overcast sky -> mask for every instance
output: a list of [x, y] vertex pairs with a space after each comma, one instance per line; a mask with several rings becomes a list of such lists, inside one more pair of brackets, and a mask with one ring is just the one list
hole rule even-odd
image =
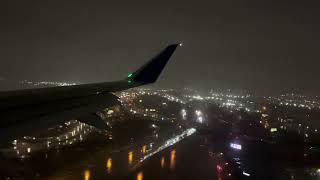
[[137, 68], [158, 52], [169, 43], [183, 41], [184, 47], [178, 49], [162, 75], [158, 85], [162, 87], [231, 88], [247, 88], [259, 92], [267, 93], [280, 92], [285, 89], [296, 89], [301, 92], [319, 94], [320, 90], [319, 71], [320, 53], [319, 49], [320, 37], [320, 9], [318, 1], [272, 0], [178, 0], [116, 1], [107, 0], [95, 1], [40, 0], [36, 1], [28, 0], [2, 0], [0, 6], [1, 23], [0, 34], [1, 43], [0, 48], [0, 83], [6, 80], [21, 80], [26, 79], [36, 81], [40, 80], [76, 82], [85, 83], [116, 80], [122, 78]]

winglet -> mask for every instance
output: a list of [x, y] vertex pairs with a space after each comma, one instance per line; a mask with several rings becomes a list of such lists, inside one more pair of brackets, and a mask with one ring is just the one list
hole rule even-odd
[[127, 78], [128, 82], [132, 82], [144, 84], [154, 83], [158, 78], [167, 63], [174, 52], [178, 46], [182, 46], [182, 43], [178, 44], [172, 44], [168, 46], [159, 54], [153, 58], [133, 73], [130, 73]]

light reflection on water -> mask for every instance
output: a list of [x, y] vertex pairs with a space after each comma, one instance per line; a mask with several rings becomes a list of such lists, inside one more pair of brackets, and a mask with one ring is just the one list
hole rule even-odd
[[131, 150], [128, 154], [128, 164], [131, 165], [133, 161], [133, 153]]
[[109, 157], [106, 164], [107, 170], [107, 172], [110, 174], [112, 170], [112, 159], [110, 158]]
[[196, 131], [196, 129], [194, 128], [190, 128], [186, 130], [181, 133], [181, 134], [174, 137], [165, 141], [165, 143], [160, 146], [155, 150], [150, 152], [150, 153], [146, 155], [142, 158], [141, 157], [140, 162], [142, 162], [147, 159], [154, 155], [155, 154], [166, 148], [175, 144], [180, 141], [186, 137], [191, 135], [195, 133]]
[[142, 148], [142, 153], [145, 154], [146, 152], [146, 146], [145, 144]]
[[161, 168], [164, 168], [165, 166], [165, 159], [162, 155], [161, 161], [160, 165], [161, 163]]
[[84, 180], [89, 180], [90, 178], [90, 170], [85, 170], [84, 173]]
[[139, 180], [143, 180], [143, 172], [142, 171], [137, 174], [137, 178], [135, 179]]
[[[48, 177], [48, 179], [53, 179], [69, 177], [74, 178], [88, 180], [93, 179], [95, 175], [99, 176], [103, 176], [107, 175], [116, 177], [118, 175], [122, 175], [134, 172], [140, 167], [144, 161], [152, 156], [169, 147], [174, 145], [179, 142], [183, 139], [195, 133], [197, 129], [189, 128], [179, 134], [168, 139], [163, 141], [153, 141], [148, 143], [144, 142], [143, 145], [124, 150], [125, 151], [117, 151], [113, 152], [106, 157], [102, 158], [103, 160], [102, 164], [103, 166], [101, 169], [96, 165], [101, 163], [101, 154], [110, 153], [109, 149], [105, 151], [105, 150], [98, 151], [90, 155], [92, 160], [86, 161], [83, 163], [76, 163], [70, 166], [69, 171], [61, 170], [60, 172], [56, 172], [51, 176]], [[168, 158], [162, 156], [160, 163], [162, 169], [163, 168], [167, 167], [171, 169], [176, 169], [176, 150], [171, 150]], [[137, 179], [141, 179], [145, 178], [143, 172], [137, 171], [138, 173], [135, 178]], [[87, 167], [91, 166], [94, 168], [94, 172]], [[88, 168], [82, 169], [83, 166]], [[103, 168], [103, 172], [99, 170], [102, 169]], [[81, 169], [79, 174], [79, 168]], [[59, 155], [62, 156], [62, 154]]]
[[176, 163], [176, 150], [172, 150], [170, 154], [170, 169], [173, 170], [175, 169]]
[[[182, 133], [171, 138], [158, 145], [154, 143], [149, 143], [152, 144], [148, 146], [144, 144], [141, 148], [137, 149], [132, 149], [127, 153], [128, 159], [128, 165], [134, 168], [130, 170], [136, 170], [136, 168], [140, 166], [142, 162], [154, 155], [167, 148], [179, 142], [183, 139], [195, 133], [197, 129], [193, 128], [189, 128], [182, 132]], [[176, 167], [176, 150], [174, 149], [170, 151], [170, 157], [168, 163], [168, 167], [173, 171]], [[110, 174], [112, 167], [112, 160], [110, 157], [107, 161], [107, 169], [109, 174]], [[163, 168], [167, 165], [165, 165], [166, 161], [164, 156], [162, 156], [160, 162], [161, 168]], [[142, 171], [138, 171], [136, 178], [138, 180], [142, 180], [143, 178], [143, 173]], [[134, 158], [140, 160], [138, 161], [134, 161]]]

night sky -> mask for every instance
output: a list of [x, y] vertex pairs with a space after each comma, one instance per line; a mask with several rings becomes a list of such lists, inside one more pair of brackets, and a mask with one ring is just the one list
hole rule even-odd
[[0, 18], [1, 22], [0, 35], [1, 42], [0, 53], [0, 82], [17, 80], [48, 81], [57, 81], [87, 83], [117, 80], [126, 76], [128, 72], [133, 71], [170, 43], [183, 41], [184, 46], [179, 48], [166, 68], [156, 86], [165, 87], [192, 87], [200, 89], [209, 88], [246, 88], [256, 92], [265, 93], [276, 93], [291, 89], [304, 93], [319, 94], [320, 90], [320, 49], [320, 7], [316, 1], [274, 0], [203, 0], [156, 1], [150, 0], [145, 1], [133, 0], [128, 1], [94, 0], [87, 1], [31, 0], [1, 0], [0, 9]]

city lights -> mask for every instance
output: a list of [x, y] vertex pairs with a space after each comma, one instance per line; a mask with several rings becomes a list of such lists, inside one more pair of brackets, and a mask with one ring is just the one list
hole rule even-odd
[[234, 143], [230, 143], [230, 147], [233, 149], [240, 150], [242, 149], [242, 146], [240, 144]]
[[272, 128], [271, 127], [270, 132], [277, 132], [277, 128]]
[[250, 176], [250, 174], [244, 171], [241, 173], [246, 176]]
[[[150, 141], [136, 144], [137, 140], [134, 137], [130, 142], [130, 147], [123, 155], [125, 167], [130, 168], [138, 167], [141, 163], [159, 153], [157, 161], [159, 167], [173, 171], [179, 165], [177, 159], [181, 155], [179, 149], [174, 146], [185, 138], [195, 133], [197, 129], [189, 127], [195, 126], [204, 129], [210, 125], [212, 117], [208, 110], [209, 104], [220, 110], [215, 112], [214, 116], [219, 122], [232, 125], [235, 130], [239, 130], [234, 123], [244, 122], [248, 119], [254, 119], [244, 126], [252, 129], [261, 127], [270, 139], [264, 137], [258, 138], [249, 134], [242, 135], [232, 131], [228, 134], [235, 139], [229, 143], [229, 150], [225, 151], [220, 151], [215, 153], [211, 152], [210, 157], [218, 159], [217, 164], [213, 166], [220, 175], [221, 178], [234, 175], [234, 171], [229, 169], [234, 165], [238, 168], [241, 175], [246, 176], [253, 176], [245, 161], [241, 156], [244, 149], [243, 138], [254, 140], [258, 143], [274, 143], [274, 138], [281, 135], [282, 131], [295, 130], [299, 131], [304, 138], [305, 143], [312, 140], [318, 132], [318, 129], [311, 123], [312, 111], [308, 110], [306, 115], [300, 117], [305, 117], [309, 121], [296, 120], [294, 116], [289, 116], [283, 113], [276, 113], [281, 110], [279, 103], [272, 104], [270, 100], [262, 99], [263, 103], [254, 101], [253, 96], [239, 95], [229, 93], [225, 94], [210, 94], [206, 95], [190, 94], [187, 95], [175, 93], [170, 94], [171, 90], [138, 89], [118, 93], [121, 103], [121, 107], [117, 108], [104, 108], [101, 116], [110, 129], [104, 135], [106, 141], [118, 141], [117, 136], [113, 134], [112, 126], [125, 121], [126, 116], [137, 118], [142, 118], [149, 121], [145, 127], [150, 129]], [[47, 137], [25, 136], [23, 138], [10, 141], [10, 150], [21, 160], [26, 160], [44, 149], [47, 151], [56, 150], [77, 146], [79, 142], [85, 143], [86, 138], [94, 133], [94, 128], [75, 120], [71, 120], [51, 129]], [[103, 170], [108, 176], [112, 176], [118, 172], [118, 166], [113, 166], [119, 162], [116, 156], [108, 154], [107, 158], [103, 156]], [[177, 133], [169, 139], [163, 139], [162, 133], [163, 125], [167, 122], [174, 126]], [[297, 103], [288, 101], [288, 108], [299, 108], [301, 111], [304, 106]], [[227, 157], [231, 154], [237, 156], [242, 159], [230, 158], [232, 162], [219, 161]], [[84, 179], [90, 179], [91, 173], [96, 171], [85, 170]], [[155, 96], [162, 99], [150, 105], [147, 103]], [[141, 179], [145, 178], [142, 171], [137, 173], [135, 178]], [[177, 106], [174, 112], [165, 113], [172, 105]], [[161, 151], [172, 146], [167, 152], [167, 154], [161, 154]], [[304, 157], [311, 157], [311, 153], [306, 152]], [[320, 170], [313, 169], [312, 173], [318, 172], [320, 175]], [[287, 108], [284, 101], [281, 106], [283, 108]]]

